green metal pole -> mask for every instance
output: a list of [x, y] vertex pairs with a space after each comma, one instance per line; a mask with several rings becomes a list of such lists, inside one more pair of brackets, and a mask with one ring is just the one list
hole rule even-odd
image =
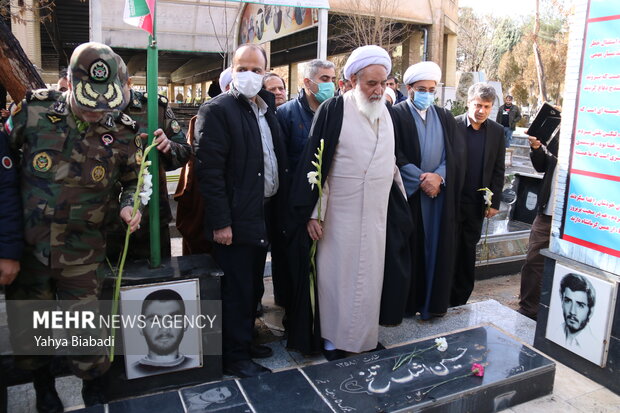
[[[154, 138], [154, 132], [158, 127], [158, 49], [156, 39], [156, 10], [154, 10], [152, 18], [153, 22], [153, 35], [149, 37], [149, 45], [147, 49], [147, 86], [148, 102], [147, 106], [148, 112], [148, 143], [151, 144]], [[161, 266], [160, 229], [159, 164], [158, 150], [152, 150], [149, 155], [149, 159], [152, 163], [150, 167], [150, 172], [152, 176], [152, 195], [149, 202], [150, 248], [151, 256], [150, 265], [152, 269]]]

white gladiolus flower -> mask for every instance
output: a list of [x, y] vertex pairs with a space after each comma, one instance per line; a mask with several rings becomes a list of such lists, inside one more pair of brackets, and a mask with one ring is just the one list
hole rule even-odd
[[317, 185], [319, 184], [318, 179], [318, 172], [316, 171], [312, 171], [307, 174], [308, 181], [311, 185], [312, 189], [313, 189], [315, 184]]
[[447, 340], [443, 337], [441, 337], [434, 340], [437, 346], [438, 351], [443, 352], [447, 350], [448, 346]]
[[484, 191], [483, 198], [486, 206], [489, 207], [492, 205], [492, 196], [494, 195], [492, 191], [489, 189], [485, 187], [485, 188], [478, 189], [478, 191]]
[[148, 173], [145, 168], [145, 174], [144, 172], [143, 179], [142, 190], [139, 195], [140, 197], [141, 203], [146, 206], [149, 202], [150, 198], [152, 194], [152, 175]]

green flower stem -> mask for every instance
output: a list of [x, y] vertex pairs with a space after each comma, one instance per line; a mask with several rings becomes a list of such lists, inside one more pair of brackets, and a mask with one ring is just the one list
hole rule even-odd
[[[120, 292], [123, 271], [129, 244], [129, 240], [131, 233], [131, 227], [127, 225], [124, 246], [117, 271], [111, 314], [113, 319], [118, 312]], [[144, 150], [143, 160], [140, 166], [137, 187], [133, 195], [133, 207], [131, 217], [133, 219], [138, 211], [140, 203], [140, 199], [139, 195], [142, 188], [144, 171], [147, 166], [147, 156], [152, 149], [158, 145], [154, 142]], [[116, 330], [112, 322], [111, 332], [111, 343], [114, 343], [115, 335]], [[110, 351], [110, 362], [113, 362], [115, 346], [112, 344]]]
[[476, 374], [472, 372], [465, 375], [454, 377], [445, 381], [439, 383], [433, 386], [424, 392], [423, 391], [422, 396], [425, 396], [433, 390], [438, 387], [453, 381], [461, 379], [475, 375]]
[[[318, 243], [318, 240], [313, 240], [310, 252], [310, 275], [309, 273], [310, 298], [312, 314], [312, 331], [314, 331], [314, 322], [316, 311], [316, 306], [315, 287], [317, 283], [317, 274], [316, 255]], [[315, 155], [317, 162], [315, 162], [317, 175], [318, 200], [317, 213], [319, 225], [321, 223], [322, 213], [321, 209], [323, 188], [322, 187], [322, 161], [324, 146], [324, 140], [321, 138], [319, 147]]]
[[391, 371], [395, 371], [403, 365], [407, 363], [412, 359], [415, 357], [417, 357], [423, 353], [430, 350], [435, 348], [438, 347], [438, 344], [434, 344], [434, 345], [424, 349], [420, 350], [415, 349], [410, 353], [408, 355], [404, 356], [401, 355], [397, 361]]

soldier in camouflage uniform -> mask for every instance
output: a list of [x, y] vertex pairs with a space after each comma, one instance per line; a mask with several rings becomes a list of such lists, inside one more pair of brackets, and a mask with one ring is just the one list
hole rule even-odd
[[[64, 93], [43, 89], [30, 92], [24, 101], [14, 106], [6, 127], [12, 148], [23, 150], [20, 168], [24, 219], [25, 246], [19, 276], [7, 289], [7, 300], [77, 300], [84, 304], [96, 300], [100, 291], [105, 253], [105, 240], [102, 226], [114, 183], [122, 183], [121, 218], [135, 231], [142, 217], [139, 212], [131, 219], [132, 206], [142, 155], [142, 143], [133, 120], [122, 112], [129, 100], [129, 94], [122, 80], [127, 78], [125, 63], [108, 46], [98, 43], [85, 43], [74, 50], [69, 66], [70, 88]], [[51, 412], [62, 411], [63, 407], [54, 387], [54, 379], [49, 370], [50, 356], [16, 356], [18, 366], [33, 371], [33, 380], [37, 396], [37, 410]], [[84, 379], [82, 393], [86, 406], [102, 402], [102, 375], [109, 367], [108, 356], [100, 355], [72, 357], [71, 366], [76, 375]], [[19, 302], [8, 314], [13, 348], [23, 342], [19, 335], [33, 335], [33, 330], [12, 320], [18, 320]]]
[[[160, 248], [161, 258], [171, 257], [171, 246], [169, 224], [172, 220], [172, 213], [169, 203], [165, 173], [182, 167], [187, 163], [192, 153], [192, 149], [165, 97], [158, 95], [158, 128], [154, 133], [160, 155], [159, 187], [160, 195]], [[107, 220], [107, 256], [113, 265], [117, 264], [125, 239], [125, 231], [118, 218], [118, 213], [114, 208], [110, 208]], [[143, 224], [132, 236], [127, 257], [131, 259], [150, 259], [150, 225], [148, 225], [148, 208], [144, 208], [142, 220]], [[147, 94], [131, 89], [131, 98], [125, 111], [138, 125], [143, 138], [143, 144], [146, 145], [148, 123], [147, 108]]]

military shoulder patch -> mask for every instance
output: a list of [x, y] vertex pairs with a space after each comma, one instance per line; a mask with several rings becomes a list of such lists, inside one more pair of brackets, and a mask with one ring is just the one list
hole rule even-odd
[[158, 100], [159, 104], [164, 106], [168, 104], [168, 99], [165, 97], [161, 95], [158, 95]]
[[48, 114], [46, 115], [49, 121], [53, 124], [55, 124], [59, 122], [63, 119], [62, 117], [50, 114]]

